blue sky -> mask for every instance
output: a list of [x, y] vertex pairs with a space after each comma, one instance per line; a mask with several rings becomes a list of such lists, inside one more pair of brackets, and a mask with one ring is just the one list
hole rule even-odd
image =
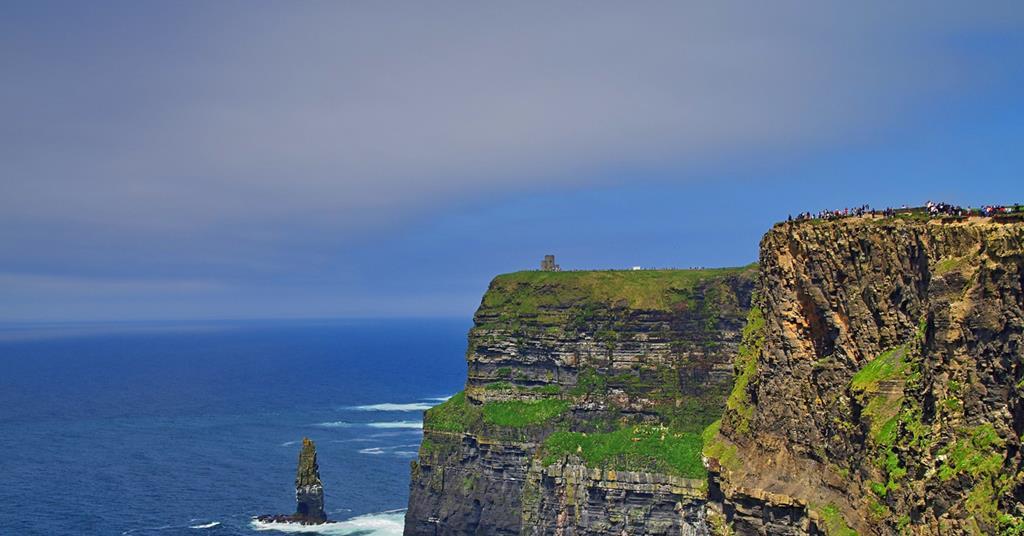
[[0, 321], [471, 315], [493, 274], [533, 267], [549, 252], [566, 268], [741, 265], [756, 260], [758, 240], [769, 225], [791, 213], [869, 203], [880, 207], [938, 199], [965, 204], [1024, 201], [1024, 7], [1018, 2], [825, 5], [819, 2], [745, 3], [518, 3], [514, 6], [455, 3], [115, 2], [7, 2], [0, 10], [0, 220]]

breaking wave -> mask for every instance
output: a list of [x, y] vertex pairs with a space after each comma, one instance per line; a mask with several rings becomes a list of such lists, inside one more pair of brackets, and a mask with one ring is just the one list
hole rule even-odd
[[317, 423], [316, 426], [330, 428], [347, 428], [353, 426], [353, 424], [349, 422], [345, 421], [336, 421], [332, 422], [325, 422]]
[[346, 421], [338, 421], [317, 423], [316, 426], [330, 428], [349, 428], [355, 426], [364, 426], [381, 429], [422, 429], [423, 425], [421, 421], [402, 420], [402, 421], [369, 422], [363, 423], [354, 423]]
[[214, 528], [220, 525], [220, 522], [215, 521], [203, 524], [194, 525], [190, 525], [190, 528], [195, 529], [205, 529]]
[[410, 454], [414, 456], [418, 454], [417, 452], [405, 450], [396, 450], [399, 449], [418, 448], [419, 444], [409, 444], [403, 445], [377, 447], [370, 447], [358, 450], [358, 452], [362, 454], [379, 455], [389, 453], [396, 456], [409, 456]]
[[417, 402], [415, 403], [383, 403], [367, 405], [351, 406], [345, 409], [350, 409], [362, 411], [393, 411], [398, 412], [423, 411], [431, 408], [434, 404], [423, 402]]
[[304, 525], [297, 523], [286, 523], [264, 522], [254, 519], [251, 524], [256, 531], [275, 531], [291, 533], [313, 533], [337, 536], [354, 535], [379, 536], [402, 536], [404, 525], [405, 510], [394, 510], [358, 516], [343, 521], [331, 522], [319, 525]]
[[391, 428], [414, 429], [422, 429], [423, 425], [422, 421], [414, 421], [405, 420], [401, 421], [371, 422], [366, 425], [375, 428]]

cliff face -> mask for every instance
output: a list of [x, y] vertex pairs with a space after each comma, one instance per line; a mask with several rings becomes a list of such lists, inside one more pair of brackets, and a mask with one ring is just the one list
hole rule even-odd
[[989, 534], [1021, 527], [1019, 518], [1024, 517], [1021, 439], [1024, 427], [1022, 348], [1024, 263], [1024, 225], [1010, 223], [853, 219], [778, 225], [762, 239], [758, 310], [764, 322], [750, 327], [749, 351], [739, 354], [736, 385], [718, 435], [712, 434], [705, 448], [714, 469], [712, 487], [719, 488], [727, 520], [739, 533], [847, 533], [851, 528], [862, 534]]
[[520, 273], [495, 278], [478, 311], [469, 338], [467, 390], [426, 414], [424, 442], [414, 469], [405, 534], [757, 534], [761, 535], [940, 534], [1024, 534], [1024, 403], [1024, 224], [1015, 221], [918, 219], [914, 215], [887, 219], [869, 217], [779, 224], [762, 241], [759, 267], [723, 271]]
[[577, 272], [525, 272], [496, 277], [482, 301], [469, 335], [467, 390], [426, 414], [423, 446], [413, 468], [410, 505], [406, 518], [406, 534], [615, 534], [628, 533], [673, 534], [702, 526], [705, 473], [699, 457], [701, 429], [720, 415], [731, 385], [732, 365], [753, 287], [755, 268], [696, 271]]

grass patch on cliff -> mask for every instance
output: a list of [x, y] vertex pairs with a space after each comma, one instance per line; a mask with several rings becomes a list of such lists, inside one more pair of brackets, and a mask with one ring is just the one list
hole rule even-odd
[[643, 471], [661, 473], [696, 479], [707, 477], [701, 458], [702, 441], [700, 435], [690, 432], [679, 432], [660, 425], [636, 425], [621, 428], [612, 432], [591, 434], [563, 431], [554, 432], [545, 441], [542, 448], [542, 463], [548, 465], [566, 456], [578, 456], [588, 467], [627, 471]]
[[722, 467], [732, 470], [737, 470], [742, 464], [738, 457], [738, 448], [719, 434], [721, 423], [721, 419], [714, 422], [705, 429], [702, 434], [702, 453], [705, 457], [716, 460]]
[[709, 280], [756, 271], [756, 264], [745, 267], [691, 270], [620, 270], [559, 272], [525, 271], [499, 275], [494, 279], [482, 302], [483, 307], [503, 310], [516, 315], [536, 315], [543, 308], [557, 309], [572, 306], [622, 307], [633, 309], [671, 311], [676, 304], [691, 300], [691, 292], [699, 284]]
[[466, 401], [464, 392], [459, 392], [443, 403], [426, 411], [424, 419], [424, 428], [432, 430], [455, 432], [464, 432], [470, 425], [479, 415], [479, 410]]
[[827, 536], [857, 536], [857, 532], [852, 529], [847, 523], [836, 505], [832, 504], [816, 505], [812, 507], [819, 515], [822, 522], [823, 526], [821, 527]]
[[762, 312], [759, 307], [754, 306], [749, 311], [746, 325], [743, 330], [741, 342], [734, 365], [736, 373], [735, 383], [726, 403], [727, 409], [736, 415], [736, 431], [743, 434], [749, 433], [749, 422], [753, 415], [753, 408], [747, 390], [750, 382], [757, 372], [757, 360], [764, 344], [765, 337], [764, 333], [765, 321]]
[[940, 479], [949, 480], [960, 472], [965, 472], [973, 476], [980, 476], [984, 474], [997, 474], [1001, 469], [1005, 454], [1004, 446], [1005, 442], [1000, 438], [991, 424], [986, 423], [967, 431], [966, 437], [960, 438], [940, 453], [946, 457], [938, 472]]
[[483, 418], [486, 423], [502, 426], [519, 427], [541, 424], [565, 413], [570, 406], [569, 401], [553, 398], [534, 401], [512, 401], [488, 402], [483, 405]]
[[[884, 446], [892, 445], [897, 437], [900, 413], [903, 400], [903, 387], [911, 367], [907, 360], [908, 352], [907, 344], [888, 349], [856, 372], [850, 383], [851, 391], [863, 406], [862, 415], [869, 419], [870, 429], [870, 436], [875, 443]], [[883, 390], [883, 384], [890, 384]]]
[[854, 375], [851, 381], [851, 387], [857, 390], [870, 392], [877, 390], [880, 382], [899, 379], [907, 371], [908, 365], [904, 358], [908, 355], [906, 346], [901, 345], [888, 350], [869, 362]]

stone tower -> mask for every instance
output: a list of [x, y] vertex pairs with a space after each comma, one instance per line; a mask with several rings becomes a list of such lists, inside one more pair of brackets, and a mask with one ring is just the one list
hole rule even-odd
[[545, 255], [541, 263], [540, 270], [543, 271], [561, 271], [559, 265], [555, 264], [555, 259], [554, 255]]

